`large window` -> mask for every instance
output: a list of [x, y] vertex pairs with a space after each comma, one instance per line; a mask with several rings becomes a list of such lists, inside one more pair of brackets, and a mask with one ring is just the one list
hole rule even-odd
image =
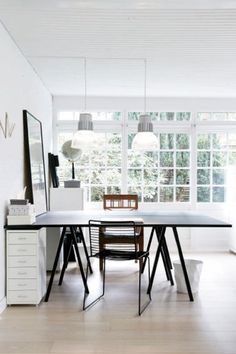
[[[76, 178], [80, 180], [83, 187], [87, 189], [87, 197], [89, 202], [101, 201], [103, 193], [138, 193], [139, 201], [145, 203], [190, 203], [194, 201], [198, 203], [224, 203], [226, 198], [227, 170], [228, 166], [236, 165], [236, 112], [222, 112], [218, 113], [210, 112], [202, 112], [194, 115], [189, 112], [169, 112], [149, 112], [154, 126], [154, 130], [159, 142], [159, 149], [155, 151], [146, 151], [136, 152], [131, 149], [132, 141], [137, 130], [137, 124], [140, 112], [92, 112], [97, 140], [96, 149], [89, 151], [83, 151], [75, 166]], [[71, 178], [71, 164], [60, 153], [61, 147], [64, 142], [71, 139], [79, 116], [79, 112], [59, 112], [57, 126], [57, 148], [60, 160], [59, 176], [61, 185], [66, 180]]]

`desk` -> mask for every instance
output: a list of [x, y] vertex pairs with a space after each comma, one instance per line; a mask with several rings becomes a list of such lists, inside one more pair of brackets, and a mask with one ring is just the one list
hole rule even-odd
[[[95, 210], [84, 210], [80, 211], [62, 211], [48, 212], [37, 217], [35, 223], [31, 225], [8, 226], [7, 229], [35, 229], [43, 227], [63, 227], [63, 231], [68, 226], [71, 230], [73, 238], [75, 226], [88, 227], [88, 222], [90, 219], [115, 218], [113, 217], [130, 218], [142, 218], [144, 222], [143, 227], [152, 227], [152, 232], [147, 246], [150, 247], [154, 233], [156, 234], [158, 241], [154, 262], [151, 274], [151, 279], [148, 288], [148, 292], [151, 292], [159, 258], [163, 247], [168, 251], [165, 247], [166, 242], [165, 237], [165, 232], [168, 227], [172, 228], [181, 263], [190, 301], [194, 301], [182, 251], [182, 250], [177, 229], [179, 227], [230, 227], [233, 225], [220, 220], [194, 212], [176, 212], [168, 211], [164, 212], [158, 211], [147, 211], [135, 210], [131, 211], [121, 210], [117, 211]], [[62, 231], [59, 243], [56, 256], [47, 291], [44, 301], [48, 301], [59, 256], [63, 241], [64, 235]], [[89, 292], [85, 278], [82, 265], [78, 251], [76, 250], [78, 260], [84, 285], [86, 291]], [[164, 257], [169, 256], [165, 252]], [[170, 277], [171, 272], [167, 270]]]

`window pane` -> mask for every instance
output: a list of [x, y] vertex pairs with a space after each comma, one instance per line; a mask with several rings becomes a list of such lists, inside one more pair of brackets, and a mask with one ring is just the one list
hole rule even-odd
[[230, 113], [228, 113], [228, 120], [231, 121], [236, 121], [236, 113], [234, 112]]
[[189, 184], [189, 170], [183, 169], [177, 169], [176, 172], [176, 183], [177, 185], [181, 185], [185, 184], [183, 185]]
[[202, 185], [206, 184], [209, 185], [210, 183], [210, 169], [198, 169], [197, 172], [197, 184]]
[[143, 153], [143, 166], [146, 167], [157, 167], [158, 165], [158, 152], [147, 152], [147, 151]]
[[228, 134], [228, 148], [231, 150], [236, 150], [236, 134]]
[[128, 172], [128, 184], [130, 185], [134, 185], [141, 184], [142, 182], [142, 170], [140, 169], [129, 169]]
[[213, 157], [212, 155], [213, 161], [213, 166], [216, 167], [222, 167], [226, 166], [227, 158], [227, 153], [225, 152], [213, 152]]
[[157, 185], [158, 181], [158, 170], [156, 169], [144, 169], [143, 174], [144, 172], [144, 185], [148, 184]]
[[160, 149], [164, 150], [164, 149], [168, 150], [172, 150], [174, 147], [174, 134], [160, 134]]
[[176, 120], [179, 121], [190, 121], [191, 117], [191, 113], [189, 112], [177, 112], [176, 115]]
[[[122, 112], [87, 112], [90, 113], [92, 116], [93, 121], [120, 121], [122, 116], [121, 113]], [[75, 112], [75, 116], [77, 120], [79, 120], [79, 116], [81, 112]]]
[[207, 112], [205, 113], [198, 113], [198, 119], [201, 121], [210, 121], [212, 116], [212, 113]]
[[224, 202], [225, 200], [225, 191], [224, 187], [213, 187], [213, 202]]
[[105, 193], [105, 187], [91, 187], [91, 201], [93, 202], [98, 201], [102, 201], [103, 197], [103, 196]]
[[213, 181], [212, 183], [214, 184], [221, 185], [225, 183], [225, 170], [223, 169], [214, 169], [213, 172]]
[[128, 112], [128, 120], [134, 121], [138, 121], [139, 119], [140, 114], [141, 116], [141, 112]]
[[157, 112], [148, 112], [147, 114], [150, 116], [152, 121], [158, 121], [159, 119], [159, 113]]
[[179, 167], [189, 167], [190, 165], [190, 154], [191, 153], [182, 151], [180, 152], [176, 152], [176, 166]]
[[145, 187], [143, 193], [144, 202], [158, 202], [158, 188], [156, 187]]
[[210, 148], [210, 134], [198, 134], [197, 139], [197, 147], [198, 149], [202, 149], [209, 150]]
[[111, 167], [112, 166], [118, 166], [120, 167], [122, 162], [121, 161], [121, 152], [119, 151], [107, 151], [107, 166]]
[[89, 164], [89, 160], [90, 154], [87, 152], [83, 152], [80, 158], [78, 163], [79, 163], [80, 166], [88, 166]]
[[176, 134], [176, 149], [189, 149], [189, 135], [185, 134]]
[[141, 166], [142, 162], [141, 157], [142, 156], [141, 153], [133, 151], [128, 151], [128, 166], [133, 167], [137, 167]]
[[210, 187], [198, 187], [197, 190], [197, 201], [200, 202], [210, 202]]
[[200, 167], [209, 167], [210, 165], [210, 152], [198, 152], [197, 155], [197, 165]]
[[175, 113], [173, 112], [161, 112], [160, 115], [160, 121], [173, 121], [174, 119]]
[[212, 119], [215, 121], [221, 121], [219, 120], [224, 121], [228, 120], [227, 119], [227, 113], [221, 112], [218, 113], [218, 112], [215, 113], [214, 111], [212, 114]]
[[104, 181], [106, 177], [105, 170], [106, 169], [97, 169], [95, 170], [91, 170], [91, 184], [99, 184], [104, 185]]
[[236, 165], [236, 152], [229, 152], [229, 165]]
[[141, 187], [137, 186], [129, 186], [128, 189], [128, 193], [131, 194], [136, 194], [138, 195], [138, 199], [140, 203], [142, 199], [142, 191]]
[[179, 202], [189, 202], [190, 198], [190, 191], [189, 187], [177, 187], [176, 190], [176, 201]]
[[121, 150], [121, 134], [111, 133], [107, 133], [106, 137], [107, 139], [107, 144], [108, 144], [110, 149], [117, 150]]
[[131, 149], [132, 147], [132, 142], [134, 138], [134, 136], [137, 134], [133, 133], [129, 133], [128, 136], [128, 149]]
[[121, 183], [121, 169], [107, 169], [107, 184], [112, 185], [120, 185]]
[[107, 189], [107, 193], [110, 194], [121, 194], [121, 188], [117, 186], [108, 186]]
[[89, 170], [87, 169], [83, 169], [79, 168], [75, 170], [75, 173], [78, 179], [79, 180], [84, 184], [89, 184]]
[[90, 159], [91, 163], [91, 166], [96, 166], [101, 167], [105, 165], [106, 157], [106, 151], [102, 151], [98, 150], [96, 151], [91, 151]]
[[173, 167], [174, 161], [174, 157], [173, 152], [162, 152], [161, 150], [160, 155], [160, 166], [163, 167]]
[[173, 195], [174, 195], [173, 191], [173, 187], [160, 187], [160, 202], [173, 202]]
[[216, 133], [212, 135], [213, 141], [213, 149], [223, 149], [227, 148], [227, 135], [224, 133]]
[[161, 170], [160, 171], [160, 184], [173, 184], [174, 180], [174, 170], [172, 169], [163, 169]]

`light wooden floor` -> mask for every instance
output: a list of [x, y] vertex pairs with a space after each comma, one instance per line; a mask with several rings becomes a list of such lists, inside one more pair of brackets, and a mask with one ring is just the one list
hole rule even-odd
[[[194, 353], [213, 354], [236, 354], [236, 256], [228, 253], [219, 254], [196, 254], [190, 256], [204, 261], [199, 292], [193, 303], [189, 303], [187, 295], [177, 294], [175, 287], [170, 287], [166, 281], [163, 270], [159, 270], [152, 293], [153, 300], [151, 304], [141, 317], [137, 317], [137, 265], [132, 263], [120, 263], [110, 264], [107, 270], [107, 290], [104, 299], [86, 312], [81, 311], [82, 301], [82, 288], [80, 276], [74, 266], [69, 269], [62, 287], [58, 287], [55, 283], [48, 303], [42, 303], [38, 307], [30, 306], [10, 306], [0, 316], [0, 353], [71, 353], [86, 354], [93, 353], [114, 354], [127, 353], [134, 354], [149, 353], [190, 354]], [[95, 288], [96, 281], [92, 284]]]

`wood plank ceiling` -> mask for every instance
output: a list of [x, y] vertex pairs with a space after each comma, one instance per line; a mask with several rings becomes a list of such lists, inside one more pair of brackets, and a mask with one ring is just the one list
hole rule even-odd
[[231, 0], [197, 1], [192, 0], [174, 1], [130, 1], [116, 0], [60, 1], [0, 0], [0, 20], [24, 55], [53, 95], [84, 95], [84, 71], [83, 58], [87, 57], [87, 84], [88, 96], [142, 96], [144, 84], [144, 58], [147, 58], [147, 95], [163, 97], [234, 97], [236, 92], [236, 1]]

